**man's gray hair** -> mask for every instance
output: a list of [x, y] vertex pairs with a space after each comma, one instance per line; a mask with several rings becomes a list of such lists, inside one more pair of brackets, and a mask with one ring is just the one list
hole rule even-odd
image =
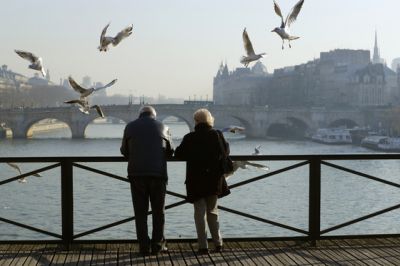
[[140, 114], [147, 112], [151, 114], [151, 116], [153, 116], [155, 118], [157, 114], [156, 113], [155, 109], [151, 106], [144, 106], [140, 108], [139, 113]]

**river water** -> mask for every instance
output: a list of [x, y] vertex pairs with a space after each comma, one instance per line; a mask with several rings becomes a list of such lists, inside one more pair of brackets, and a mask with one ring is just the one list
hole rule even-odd
[[[220, 205], [304, 230], [308, 230], [308, 165], [234, 189], [231, 194], [219, 201]], [[322, 168], [321, 230], [397, 204], [400, 193], [396, 188], [324, 166]], [[42, 173], [42, 177], [28, 177], [26, 183], [13, 182], [0, 186], [0, 217], [12, 220], [55, 233], [61, 234], [60, 168], [56, 168]], [[27, 156], [118, 156], [124, 124], [90, 124], [86, 131], [87, 139], [71, 140], [69, 128], [50, 132], [34, 133], [33, 138], [25, 140], [0, 139], [0, 157]], [[74, 230], [76, 234], [133, 216], [133, 210], [130, 195], [129, 184], [74, 167]], [[230, 139], [231, 155], [249, 155], [254, 151], [254, 147], [261, 145], [261, 154], [297, 154], [372, 153], [372, 151], [359, 147], [347, 145], [331, 146], [305, 141], [284, 141], [252, 139]], [[224, 237], [251, 237], [294, 236], [300, 234], [222, 211], [220, 211], [221, 230]], [[333, 232], [332, 234], [400, 233], [400, 211], [396, 210]], [[166, 238], [195, 238], [195, 231], [192, 205], [186, 204], [166, 211]], [[334, 163], [399, 183], [400, 162], [393, 160], [387, 161], [346, 161]], [[51, 237], [11, 225], [0, 221], [0, 240], [15, 239], [53, 239]], [[110, 239], [135, 238], [135, 231], [133, 221], [88, 236], [81, 239]], [[168, 190], [184, 194], [185, 163], [171, 161], [168, 165], [169, 179]], [[126, 177], [126, 163], [87, 163], [86, 165], [121, 176]], [[238, 170], [227, 182], [233, 184], [266, 173], [260, 169], [250, 168]], [[186, 124], [175, 123], [169, 124], [176, 146], [188, 129]], [[17, 175], [15, 170], [5, 164], [0, 164], [0, 181]], [[270, 172], [297, 162], [258, 162], [270, 166]], [[39, 163], [20, 164], [23, 173], [49, 164]], [[181, 200], [167, 195], [167, 205]]]

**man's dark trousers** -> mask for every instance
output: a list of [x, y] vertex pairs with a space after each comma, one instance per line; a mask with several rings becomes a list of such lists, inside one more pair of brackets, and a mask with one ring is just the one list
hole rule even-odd
[[[139, 176], [131, 177], [130, 175], [131, 192], [135, 215], [135, 220], [137, 236], [139, 247], [141, 252], [148, 252], [151, 246], [153, 252], [160, 251], [165, 245], [164, 229], [165, 219], [165, 212], [164, 210], [167, 178], [148, 176]], [[148, 235], [147, 215], [149, 208], [149, 200], [151, 204], [153, 231], [151, 241]]]

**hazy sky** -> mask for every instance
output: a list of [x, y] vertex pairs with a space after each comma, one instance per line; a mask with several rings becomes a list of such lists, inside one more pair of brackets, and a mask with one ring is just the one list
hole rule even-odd
[[[268, 54], [262, 61], [271, 73], [275, 68], [302, 63], [317, 57], [321, 51], [328, 51], [336, 48], [373, 49], [374, 32], [377, 28], [381, 55], [390, 65], [393, 58], [400, 57], [400, 37], [396, 19], [399, 14], [400, 0], [306, 0], [298, 19], [292, 26], [291, 33], [302, 37], [292, 43], [292, 49], [281, 50], [281, 39], [270, 31], [280, 24], [280, 18], [273, 13], [273, 0], [78, 0], [1, 0], [1, 37], [0, 64], [7, 64], [10, 69], [31, 77], [35, 71], [27, 69], [27, 62], [14, 53], [14, 49], [28, 50], [42, 57], [46, 68], [50, 69], [51, 80], [58, 84], [60, 79], [72, 75], [79, 83], [86, 74], [94, 81], [108, 82], [117, 77], [119, 81], [111, 88], [107, 89], [108, 94], [126, 94], [154, 96], [162, 95], [185, 98], [196, 96], [212, 97], [212, 81], [221, 61], [227, 61], [230, 70], [240, 66], [239, 59], [244, 53], [241, 33], [246, 26], [256, 52], [264, 52]], [[101, 31], [108, 22], [112, 22], [107, 33], [114, 35], [123, 28], [132, 23], [134, 27], [132, 35], [105, 53], [100, 53], [97, 48]], [[298, 0], [277, 0], [285, 16]]]

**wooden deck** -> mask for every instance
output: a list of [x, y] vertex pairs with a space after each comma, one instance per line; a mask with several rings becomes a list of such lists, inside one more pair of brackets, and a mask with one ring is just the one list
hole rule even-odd
[[386, 265], [400, 265], [400, 238], [380, 238], [378, 239], [338, 240], [329, 240], [319, 241], [317, 247], [311, 247], [307, 242], [281, 241], [226, 241], [223, 253], [211, 253], [207, 255], [196, 255], [196, 243], [174, 242], [168, 242], [169, 251], [158, 256], [141, 257], [137, 254], [137, 244], [87, 244], [74, 246], [69, 250], [65, 250], [55, 244], [38, 244], [34, 245], [22, 244], [6, 244], [0, 245], [0, 266], [7, 265]]

